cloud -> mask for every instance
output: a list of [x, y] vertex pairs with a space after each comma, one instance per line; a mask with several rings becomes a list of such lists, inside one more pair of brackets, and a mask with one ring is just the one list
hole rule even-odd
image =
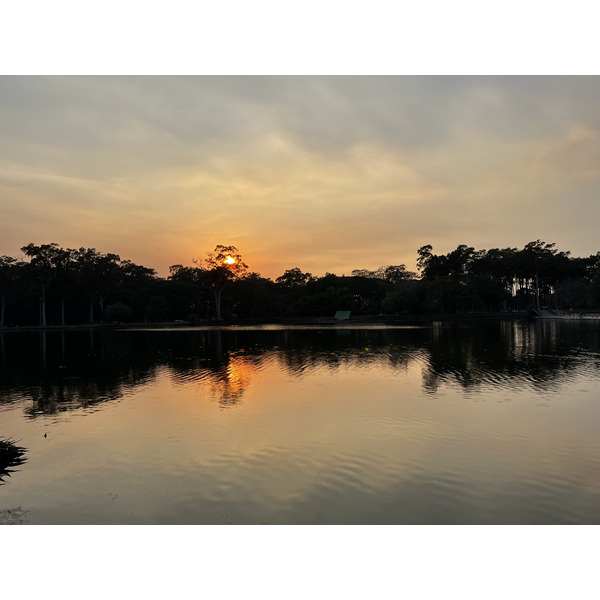
[[220, 243], [233, 243], [246, 252], [253, 268], [273, 277], [296, 265], [317, 274], [403, 263], [412, 270], [418, 246], [432, 242], [436, 251], [447, 252], [462, 242], [479, 247], [521, 245], [539, 237], [558, 242], [560, 249], [595, 253], [596, 234], [592, 221], [576, 222], [565, 205], [592, 211], [598, 183], [600, 117], [596, 110], [600, 89], [600, 79], [592, 77], [0, 77], [0, 183], [6, 231], [0, 252], [10, 254], [29, 241], [53, 241], [72, 246], [88, 245], [115, 252], [165, 273], [170, 263], [187, 262]]
[[597, 178], [600, 174], [600, 131], [582, 128], [576, 128], [571, 131], [563, 138], [551, 145], [543, 155], [541, 161], [547, 172], [555, 177], [570, 178]]

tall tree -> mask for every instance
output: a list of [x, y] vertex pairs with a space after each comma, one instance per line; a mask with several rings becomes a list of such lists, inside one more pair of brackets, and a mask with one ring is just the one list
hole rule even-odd
[[57, 243], [43, 244], [39, 246], [31, 243], [21, 248], [22, 252], [30, 259], [27, 268], [31, 279], [38, 291], [39, 307], [39, 324], [45, 328], [47, 325], [46, 304], [48, 288], [50, 284], [56, 276], [58, 271], [57, 265], [61, 259], [61, 250]]
[[57, 289], [60, 296], [61, 318], [61, 325], [66, 326], [65, 303], [65, 297], [75, 282], [75, 250], [69, 248], [65, 249], [56, 247], [53, 258], [53, 263], [55, 270], [53, 281]]
[[7, 296], [12, 290], [17, 278], [17, 270], [22, 263], [19, 263], [16, 258], [5, 256], [0, 256], [0, 327], [3, 327], [5, 323], [5, 309]]
[[433, 255], [432, 253], [433, 247], [432, 245], [424, 245], [417, 250], [418, 257], [416, 263], [419, 272], [423, 275]]
[[227, 246], [218, 244], [213, 252], [209, 252], [204, 260], [194, 261], [205, 271], [207, 279], [214, 292], [216, 319], [221, 321], [221, 299], [223, 287], [229, 282], [242, 277], [248, 272], [248, 265], [244, 263], [242, 255], [236, 247], [232, 245]]
[[93, 324], [95, 320], [94, 313], [94, 305], [97, 300], [99, 302], [101, 317], [104, 312], [104, 301], [109, 290], [118, 282], [120, 265], [119, 266], [120, 257], [115, 254], [103, 254], [99, 252], [94, 248], [85, 248], [81, 247], [75, 254], [77, 263], [78, 275], [80, 281], [86, 291], [89, 301], [89, 324]]
[[192, 267], [184, 266], [179, 264], [168, 267], [170, 274], [168, 278], [170, 284], [169, 288], [175, 296], [172, 300], [180, 317], [184, 317], [196, 319], [201, 319], [203, 315], [208, 315], [209, 308], [212, 303], [212, 291], [207, 280], [205, 270], [198, 266]]

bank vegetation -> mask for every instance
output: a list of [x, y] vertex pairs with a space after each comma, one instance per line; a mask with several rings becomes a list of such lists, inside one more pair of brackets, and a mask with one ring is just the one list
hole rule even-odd
[[375, 270], [355, 269], [348, 275], [327, 274], [317, 277], [293, 267], [274, 280], [252, 272], [235, 246], [218, 246], [202, 260], [193, 261], [193, 266], [173, 265], [167, 277], [159, 277], [154, 269], [139, 265], [112, 253], [104, 254], [93, 248], [63, 248], [55, 243], [23, 246], [21, 256], [0, 256], [0, 326], [59, 326], [109, 323], [181, 321], [195, 323], [224, 319], [277, 319], [333, 316], [337, 310], [351, 311], [353, 315], [401, 315], [495, 313], [515, 312], [543, 308], [570, 310], [591, 310], [600, 307], [600, 252], [580, 259], [558, 249], [555, 244], [536, 240], [519, 249], [510, 247], [479, 250], [462, 244], [448, 254], [436, 254], [430, 244], [417, 249], [417, 272], [408, 271], [404, 265], [387, 265]]

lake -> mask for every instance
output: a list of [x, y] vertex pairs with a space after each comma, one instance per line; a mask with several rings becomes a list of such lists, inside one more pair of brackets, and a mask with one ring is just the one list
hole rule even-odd
[[0, 438], [11, 438], [26, 449], [25, 461], [0, 483], [0, 523], [77, 524], [600, 524], [600, 321], [446, 321], [423, 326], [248, 327], [46, 331], [9, 331], [0, 332]]

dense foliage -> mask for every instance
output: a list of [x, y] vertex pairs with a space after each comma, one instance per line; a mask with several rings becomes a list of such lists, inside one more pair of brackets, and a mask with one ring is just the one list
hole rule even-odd
[[193, 262], [195, 266], [173, 265], [167, 278], [158, 277], [155, 271], [122, 259], [117, 254], [104, 254], [93, 248], [65, 249], [55, 243], [23, 246], [21, 257], [0, 256], [0, 326], [19, 325], [59, 325], [134, 321], [155, 322], [179, 320], [197, 322], [214, 319], [331, 316], [338, 310], [350, 310], [354, 314], [406, 314], [519, 311], [534, 308], [590, 309], [600, 307], [600, 252], [585, 258], [571, 257], [569, 252], [559, 252], [553, 244], [536, 240], [519, 249], [513, 248], [478, 250], [462, 245], [445, 255], [435, 255], [431, 244], [419, 248], [417, 264], [419, 275], [406, 269], [404, 265], [388, 265], [373, 271], [358, 268], [349, 276], [327, 275], [315, 277], [296, 268], [290, 269], [273, 281], [249, 270], [235, 246], [218, 246], [205, 260]]

